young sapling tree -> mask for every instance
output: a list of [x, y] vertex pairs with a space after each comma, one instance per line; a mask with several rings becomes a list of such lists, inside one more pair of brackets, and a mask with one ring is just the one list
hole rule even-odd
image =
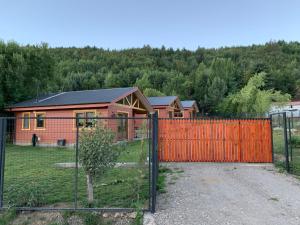
[[100, 123], [94, 123], [94, 126], [91, 128], [85, 128], [80, 132], [79, 143], [79, 162], [82, 166], [85, 172], [87, 181], [87, 189], [88, 203], [92, 204], [94, 200], [94, 193], [93, 182], [94, 178], [102, 175], [106, 171], [114, 166], [116, 162], [119, 155], [120, 150], [115, 142], [115, 136], [113, 131]]

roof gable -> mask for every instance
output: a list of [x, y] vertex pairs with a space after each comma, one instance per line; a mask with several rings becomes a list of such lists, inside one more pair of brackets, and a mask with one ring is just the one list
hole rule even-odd
[[195, 100], [184, 100], [186, 101], [181, 101], [183, 108], [196, 108], [194, 109], [198, 112], [199, 110], [197, 104]]
[[113, 102], [115, 103], [125, 105], [131, 107], [135, 109], [142, 110], [146, 110], [149, 112], [153, 112], [153, 108], [152, 107], [147, 99], [138, 88], [133, 92], [131, 92], [126, 95], [116, 99]]

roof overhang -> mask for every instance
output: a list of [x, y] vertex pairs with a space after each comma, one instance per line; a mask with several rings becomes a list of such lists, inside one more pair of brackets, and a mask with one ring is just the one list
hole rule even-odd
[[5, 110], [11, 112], [26, 111], [30, 111], [47, 110], [56, 110], [73, 109], [90, 108], [102, 108], [109, 107], [107, 106], [111, 103], [103, 103], [99, 104], [85, 104], [67, 105], [51, 106], [47, 106], [29, 107], [22, 107], [8, 108]]
[[179, 105], [179, 110], [184, 110], [184, 109], [180, 100], [177, 96], [176, 97], [173, 101], [169, 102], [169, 104], [157, 105], [153, 105], [151, 106], [155, 109], [159, 108], [163, 108], [170, 107], [173, 103], [177, 103], [178, 107]]
[[189, 109], [193, 109], [193, 108], [197, 111], [195, 112], [199, 112], [199, 109], [196, 102], [195, 100], [191, 107], [184, 107], [184, 109], [189, 110]]
[[152, 106], [154, 109], [159, 108], [165, 108], [171, 106], [169, 105], [152, 105]]
[[41, 106], [17, 107], [13, 107], [7, 108], [4, 110], [11, 112], [26, 111], [47, 110], [56, 110], [71, 109], [92, 108], [103, 108], [108, 107], [108, 106], [133, 93], [135, 94], [140, 101], [144, 106], [148, 112], [153, 112], [154, 110], [147, 99], [137, 87], [135, 87], [129, 91], [110, 102], [104, 103], [91, 103], [81, 104], [63, 105], [59, 105]]

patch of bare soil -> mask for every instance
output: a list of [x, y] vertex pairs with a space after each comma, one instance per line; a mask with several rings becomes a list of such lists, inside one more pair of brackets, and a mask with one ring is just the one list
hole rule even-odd
[[[85, 225], [84, 221], [84, 217], [81, 213], [75, 214], [67, 216], [62, 212], [41, 212], [23, 212], [19, 214], [16, 218], [11, 224], [14, 225]], [[136, 212], [130, 213], [105, 213], [101, 214], [101, 213], [92, 212], [90, 213], [97, 216], [95, 217], [99, 217], [99, 225], [128, 225], [132, 224], [136, 216]]]
[[58, 224], [63, 224], [64, 220], [60, 212], [21, 212], [13, 222], [12, 225], [39, 225]]

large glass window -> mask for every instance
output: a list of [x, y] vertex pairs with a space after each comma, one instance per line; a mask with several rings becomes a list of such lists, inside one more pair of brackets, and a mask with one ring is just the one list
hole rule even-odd
[[87, 127], [92, 127], [94, 126], [94, 122], [95, 112], [77, 112], [76, 115], [77, 126], [80, 128]]
[[86, 127], [93, 127], [94, 125], [94, 121], [95, 113], [93, 112], [86, 112]]
[[45, 128], [45, 113], [36, 113], [36, 128]]
[[117, 117], [119, 117], [118, 122], [118, 135], [117, 133], [118, 137], [118, 140], [121, 140], [128, 139], [128, 115], [127, 113], [123, 113], [119, 112], [121, 113], [117, 113]]
[[76, 118], [77, 126], [80, 127], [84, 127], [84, 113], [76, 113]]
[[30, 113], [23, 113], [22, 125], [22, 129], [30, 129]]
[[182, 118], [183, 116], [183, 112], [174, 112], [174, 117], [177, 117]]

